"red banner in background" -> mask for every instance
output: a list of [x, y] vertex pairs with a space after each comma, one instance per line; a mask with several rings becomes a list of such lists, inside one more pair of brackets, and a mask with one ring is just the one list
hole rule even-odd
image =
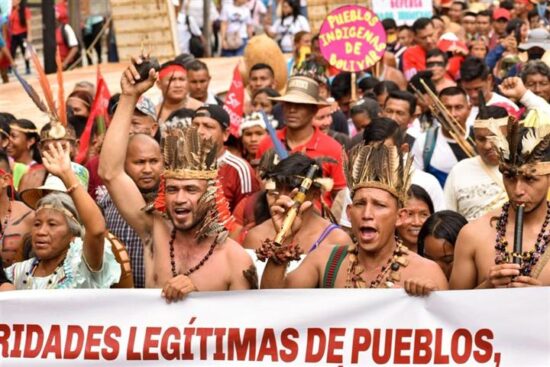
[[238, 132], [240, 124], [241, 124], [244, 112], [244, 85], [239, 71], [239, 67], [238, 63], [234, 70], [232, 83], [227, 94], [225, 99], [224, 108], [228, 113], [230, 117], [230, 133], [235, 136], [238, 136]]
[[100, 134], [105, 131], [106, 127], [109, 123], [109, 116], [107, 112], [108, 105], [111, 95], [100, 71], [99, 64], [97, 70], [97, 86], [96, 93], [86, 125], [85, 129], [80, 139], [79, 151], [76, 160], [77, 163], [84, 164], [87, 158], [91, 140], [92, 130], [96, 124], [98, 126], [97, 130]]

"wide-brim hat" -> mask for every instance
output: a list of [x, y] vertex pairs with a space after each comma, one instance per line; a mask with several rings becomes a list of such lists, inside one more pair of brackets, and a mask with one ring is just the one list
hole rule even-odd
[[327, 106], [331, 104], [319, 96], [319, 84], [314, 80], [308, 77], [302, 76], [294, 76], [289, 79], [285, 95], [278, 97], [270, 97], [269, 99], [274, 101], [301, 104], [310, 104], [312, 105]]
[[524, 50], [528, 50], [534, 47], [538, 47], [545, 50], [545, 51], [550, 50], [550, 32], [543, 28], [539, 28], [530, 30], [527, 38], [527, 42], [519, 44], [518, 48]]
[[[35, 210], [40, 199], [52, 192], [62, 192], [67, 193], [67, 189], [60, 178], [51, 174], [48, 174], [44, 183], [44, 184], [38, 187], [25, 190], [20, 193], [21, 201], [31, 208]], [[83, 166], [73, 163], [71, 165], [81, 185], [82, 185], [86, 191], [88, 187], [88, 172]]]

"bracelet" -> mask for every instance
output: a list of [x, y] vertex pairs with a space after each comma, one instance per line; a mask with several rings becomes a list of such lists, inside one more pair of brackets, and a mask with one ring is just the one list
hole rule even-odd
[[74, 191], [79, 187], [81, 186], [80, 183], [76, 183], [74, 184], [70, 187], [68, 188], [66, 192], [68, 193], [66, 194], [70, 194]]
[[290, 244], [280, 245], [269, 239], [263, 241], [262, 245], [256, 252], [258, 259], [263, 262], [269, 259], [275, 263], [279, 265], [287, 263], [290, 261], [295, 261], [300, 260], [300, 256], [303, 252], [300, 247], [295, 244]]

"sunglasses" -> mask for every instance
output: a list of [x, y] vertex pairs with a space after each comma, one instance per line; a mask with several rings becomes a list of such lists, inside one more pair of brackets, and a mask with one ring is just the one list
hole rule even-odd
[[443, 62], [428, 62], [426, 65], [427, 68], [438, 67], [445, 67], [445, 63]]

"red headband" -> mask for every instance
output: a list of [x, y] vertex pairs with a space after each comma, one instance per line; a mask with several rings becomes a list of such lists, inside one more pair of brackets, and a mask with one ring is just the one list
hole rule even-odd
[[186, 70], [183, 66], [179, 65], [170, 65], [160, 70], [159, 75], [159, 79], [163, 79], [167, 76], [171, 76], [173, 73], [178, 72], [182, 72], [186, 75]]

